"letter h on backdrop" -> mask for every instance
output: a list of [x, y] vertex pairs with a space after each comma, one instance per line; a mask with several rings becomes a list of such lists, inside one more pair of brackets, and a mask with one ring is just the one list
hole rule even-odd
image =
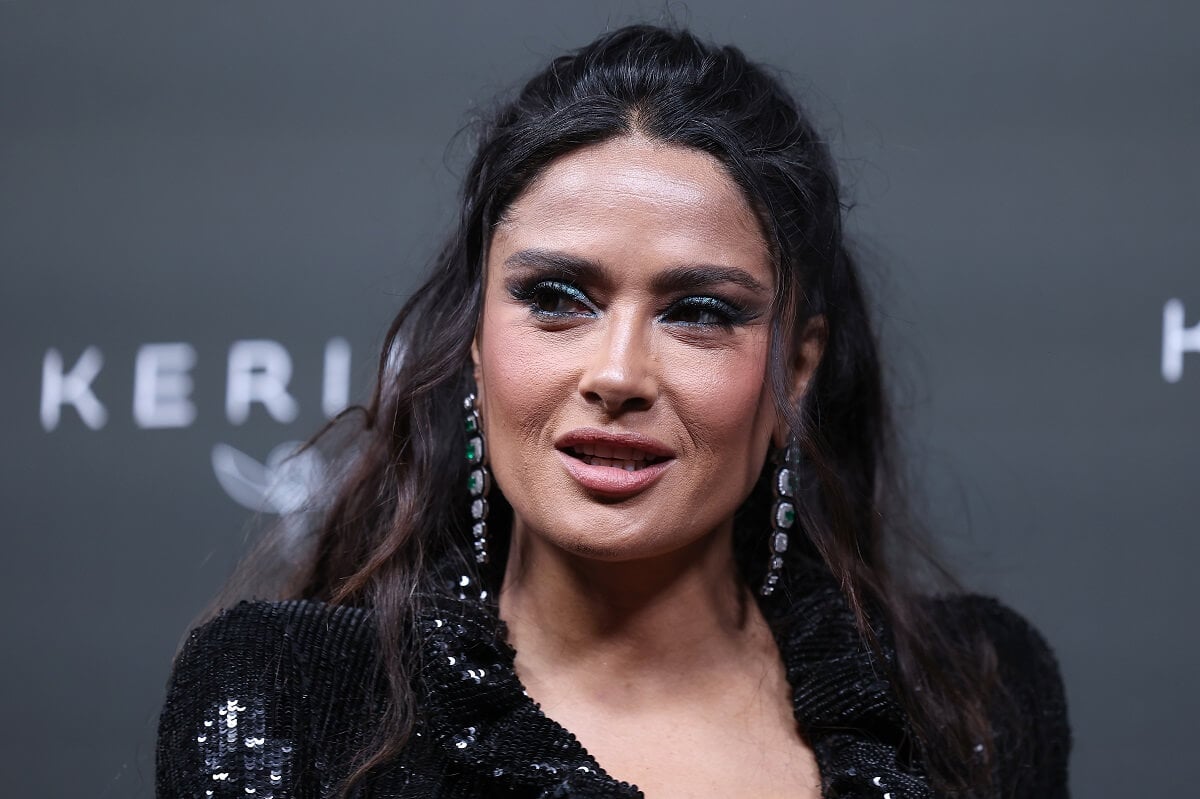
[[1178, 299], [1170, 299], [1164, 304], [1163, 319], [1162, 374], [1166, 382], [1174, 383], [1179, 381], [1183, 375], [1184, 354], [1188, 352], [1200, 353], [1200, 322], [1190, 328], [1185, 327], [1185, 315], [1183, 303]]

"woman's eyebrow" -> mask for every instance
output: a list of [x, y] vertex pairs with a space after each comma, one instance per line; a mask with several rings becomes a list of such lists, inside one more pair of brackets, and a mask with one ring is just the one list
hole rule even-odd
[[737, 267], [707, 264], [684, 264], [665, 269], [653, 278], [653, 288], [660, 293], [669, 293], [727, 283], [731, 283], [756, 293], [769, 294], [770, 289], [745, 270]]
[[559, 251], [533, 248], [517, 251], [505, 259], [504, 266], [511, 268], [531, 268], [551, 270], [564, 277], [582, 282], [593, 282], [601, 280], [605, 275], [605, 268], [595, 261]]
[[[652, 280], [652, 287], [655, 292], [665, 294], [729, 283], [739, 286], [755, 293], [769, 294], [771, 290], [747, 271], [737, 267], [701, 263], [697, 264], [681, 264], [669, 267], [657, 273]], [[555, 250], [533, 248], [518, 251], [507, 257], [504, 263], [507, 268], [534, 268], [551, 270], [567, 278], [585, 282], [601, 282], [607, 277], [606, 269], [596, 261]]]

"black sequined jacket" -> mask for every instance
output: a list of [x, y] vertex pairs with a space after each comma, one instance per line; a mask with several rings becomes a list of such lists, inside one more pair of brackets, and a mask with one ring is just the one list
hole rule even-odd
[[[306, 601], [241, 603], [192, 632], [174, 667], [160, 721], [156, 783], [159, 798], [309, 799], [333, 795], [370, 738], [386, 706], [386, 681], [377, 662], [376, 632], [368, 610]], [[421, 618], [423, 665], [418, 692], [422, 718], [404, 751], [353, 795], [365, 797], [528, 797], [532, 799], [642, 796], [634, 786], [613, 779], [565, 728], [543, 714], [523, 690], [514, 670], [514, 651], [506, 642], [503, 624], [464, 576], [454, 592], [434, 598]], [[827, 798], [930, 799], [935, 796], [906, 740], [907, 722], [887, 678], [891, 663], [880, 664], [863, 645], [841, 594], [829, 580], [792, 578], [782, 606], [775, 596], [761, 604], [777, 640], [793, 692], [794, 713], [813, 748]], [[993, 719], [998, 796], [1015, 799], [1059, 799], [1067, 796], [1067, 761], [1070, 739], [1063, 688], [1055, 658], [1043, 639], [1023, 618], [990, 598], [962, 596], [936, 600], [939, 614], [952, 629], [987, 631], [996, 645], [1002, 682], [1017, 699], [1016, 712], [998, 712]]]

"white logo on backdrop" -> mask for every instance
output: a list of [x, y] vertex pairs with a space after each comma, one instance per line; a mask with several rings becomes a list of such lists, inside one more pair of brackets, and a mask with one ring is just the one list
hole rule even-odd
[[1183, 302], [1178, 299], [1170, 299], [1165, 303], [1163, 314], [1162, 376], [1167, 382], [1176, 383], [1183, 377], [1184, 354], [1188, 352], [1200, 353], [1200, 322], [1189, 328], [1185, 326], [1185, 312]]
[[[328, 472], [322, 456], [313, 449], [297, 454], [298, 442], [287, 442], [274, 448], [263, 463], [228, 444], [216, 443], [211, 452], [212, 467], [218, 483], [233, 500], [255, 512], [290, 516], [310, 509]], [[194, 385], [191, 373], [199, 358], [195, 347], [185, 342], [147, 343], [137, 349], [133, 364], [132, 421], [142, 429], [186, 428], [194, 423], [199, 412], [192, 396]], [[299, 417], [300, 404], [288, 389], [294, 369], [289, 351], [276, 340], [234, 340], [227, 353], [224, 415], [231, 425], [244, 425], [250, 418], [252, 406], [258, 404], [274, 421], [287, 424]], [[100, 430], [109, 422], [110, 412], [92, 386], [105, 365], [100, 347], [88, 346], [68, 369], [60, 350], [49, 348], [43, 358], [40, 421], [47, 432], [59, 428], [64, 407], [72, 406], [87, 429]], [[320, 405], [323, 413], [330, 418], [349, 405], [351, 349], [345, 338], [332, 338], [325, 344]]]
[[263, 463], [227, 444], [221, 443], [214, 445], [211, 455], [213, 469], [219, 483], [229, 496], [243, 506], [255, 512], [288, 515], [311, 509], [320, 489], [324, 485], [326, 465], [320, 454], [311, 448], [300, 453], [302, 442], [288, 441], [273, 448]]
[[[190, 373], [197, 361], [197, 351], [186, 342], [144, 344], [138, 349], [134, 361], [132, 419], [138, 427], [152, 429], [189, 427], [194, 421], [198, 411], [191, 397], [193, 382]], [[288, 423], [298, 418], [299, 404], [287, 389], [293, 371], [291, 355], [280, 342], [265, 339], [233, 341], [227, 356], [225, 410], [229, 423], [239, 425], [248, 421], [252, 404], [259, 403], [277, 422]], [[62, 354], [53, 347], [46, 352], [43, 362], [40, 413], [43, 428], [50, 432], [59, 426], [63, 406], [73, 406], [86, 426], [96, 431], [104, 427], [110, 415], [91, 387], [105, 363], [100, 348], [89, 345], [70, 369], [66, 370]], [[351, 348], [344, 338], [332, 338], [325, 345], [321, 408], [330, 418], [348, 405]]]

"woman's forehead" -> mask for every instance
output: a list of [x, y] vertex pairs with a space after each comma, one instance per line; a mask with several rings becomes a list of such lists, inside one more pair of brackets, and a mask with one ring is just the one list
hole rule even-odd
[[504, 250], [533, 246], [583, 248], [620, 254], [634, 248], [645, 257], [657, 254], [675, 260], [729, 261], [743, 268], [769, 271], [769, 258], [758, 220], [741, 190], [713, 156], [693, 148], [655, 142], [640, 136], [624, 136], [573, 151], [553, 161], [508, 209], [503, 223], [497, 227], [495, 245]]

